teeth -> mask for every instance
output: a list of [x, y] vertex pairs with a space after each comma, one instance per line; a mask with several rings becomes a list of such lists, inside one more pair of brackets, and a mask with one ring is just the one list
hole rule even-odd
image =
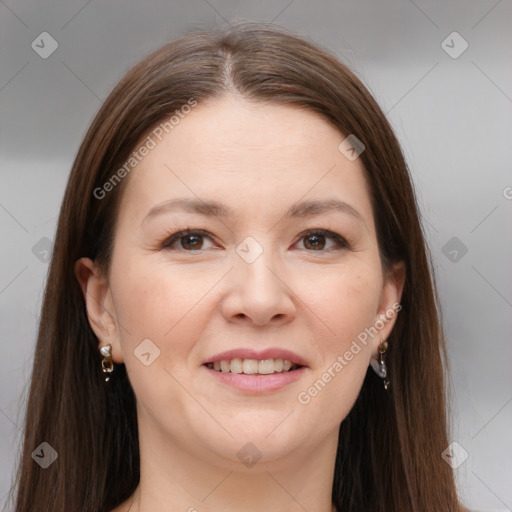
[[243, 369], [243, 373], [248, 374], [254, 374], [258, 372], [259, 366], [258, 360], [252, 359], [245, 359], [244, 358], [242, 367]]
[[224, 360], [213, 363], [209, 363], [207, 366], [212, 369], [225, 373], [232, 373], [237, 374], [242, 373], [250, 375], [258, 374], [265, 375], [276, 373], [286, 372], [299, 367], [288, 360], [278, 359], [266, 359], [262, 360], [250, 359], [243, 359], [238, 358], [231, 360]]
[[237, 358], [232, 360], [231, 359], [231, 364], [230, 366], [229, 361], [225, 361], [227, 365], [231, 367], [231, 373], [233, 373], [237, 374], [242, 373], [243, 370], [242, 359]]
[[268, 359], [264, 360], [260, 360], [258, 364], [258, 373], [261, 374], [270, 374], [274, 373], [275, 369], [275, 364], [273, 359]]

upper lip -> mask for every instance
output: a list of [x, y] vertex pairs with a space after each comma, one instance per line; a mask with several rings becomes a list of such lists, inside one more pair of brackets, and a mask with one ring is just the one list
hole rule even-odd
[[238, 348], [216, 354], [208, 359], [204, 360], [202, 364], [205, 364], [217, 362], [224, 360], [241, 359], [254, 359], [258, 360], [273, 359], [279, 359], [288, 360], [297, 365], [302, 366], [307, 366], [307, 363], [304, 358], [289, 350], [277, 348], [270, 348], [263, 350], [259, 350]]

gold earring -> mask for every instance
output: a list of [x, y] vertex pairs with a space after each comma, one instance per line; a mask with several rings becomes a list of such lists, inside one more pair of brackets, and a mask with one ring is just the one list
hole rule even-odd
[[[100, 352], [103, 357], [101, 363], [102, 367], [102, 371], [107, 374], [112, 373], [114, 368], [114, 363], [113, 363], [111, 350], [112, 348], [111, 344], [106, 345], [100, 348]], [[105, 382], [109, 381], [110, 377], [109, 375], [105, 375]]]

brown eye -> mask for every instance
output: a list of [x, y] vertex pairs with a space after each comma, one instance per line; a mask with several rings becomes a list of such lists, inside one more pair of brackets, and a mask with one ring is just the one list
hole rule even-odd
[[[311, 230], [302, 234], [303, 245], [308, 251], [325, 252], [329, 252], [333, 250], [349, 249], [350, 247], [346, 240], [338, 234], [325, 230]], [[334, 246], [325, 248], [329, 239], [334, 242]]]
[[206, 232], [199, 230], [185, 230], [176, 233], [166, 239], [161, 245], [162, 249], [171, 250], [182, 250], [188, 252], [192, 252], [205, 249], [204, 244], [204, 238], [211, 239]]
[[304, 240], [305, 240], [304, 244], [306, 248], [315, 250], [322, 249], [325, 247], [325, 236], [316, 234], [312, 234], [305, 237]]
[[181, 242], [181, 246], [185, 249], [201, 249], [203, 243], [202, 239], [202, 235], [188, 235], [184, 236], [179, 239]]

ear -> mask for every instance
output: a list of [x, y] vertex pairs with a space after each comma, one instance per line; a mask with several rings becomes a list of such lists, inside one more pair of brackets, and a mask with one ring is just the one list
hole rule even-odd
[[378, 308], [377, 314], [374, 320], [374, 327], [379, 333], [374, 336], [372, 346], [372, 355], [376, 357], [380, 342], [386, 340], [391, 333], [396, 321], [397, 316], [401, 308], [400, 302], [405, 282], [406, 272], [406, 267], [403, 261], [394, 263], [390, 270], [385, 273], [383, 287]]
[[88, 258], [81, 258], [75, 262], [74, 271], [80, 286], [83, 294], [86, 307], [88, 320], [91, 327], [98, 339], [99, 343], [98, 349], [108, 344], [112, 344], [112, 357], [115, 363], [119, 363], [123, 362], [119, 331], [113, 299], [107, 279], [92, 260]]

